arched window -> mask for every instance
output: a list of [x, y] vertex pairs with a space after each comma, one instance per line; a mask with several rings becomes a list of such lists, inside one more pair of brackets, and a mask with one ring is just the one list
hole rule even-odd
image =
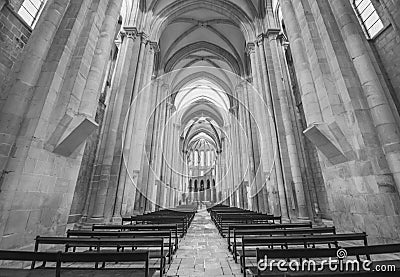
[[40, 15], [47, 0], [24, 0], [18, 12], [18, 13], [23, 19], [27, 24], [33, 28], [37, 22], [38, 19]]
[[197, 192], [198, 190], [198, 183], [196, 179], [194, 182], [194, 192]]
[[189, 182], [189, 192], [192, 192], [192, 179], [190, 179]]
[[204, 180], [201, 180], [200, 185], [200, 191], [204, 191]]
[[194, 166], [197, 166], [198, 164], [198, 158], [199, 154], [198, 156], [198, 151], [195, 151], [194, 154]]
[[204, 166], [204, 151], [201, 151], [200, 154], [201, 154], [200, 159], [200, 166]]
[[207, 179], [207, 189], [210, 189], [210, 181], [211, 180]]
[[353, 0], [353, 6], [356, 13], [368, 38], [372, 38], [378, 34], [382, 30], [384, 26], [374, 6], [370, 0]]

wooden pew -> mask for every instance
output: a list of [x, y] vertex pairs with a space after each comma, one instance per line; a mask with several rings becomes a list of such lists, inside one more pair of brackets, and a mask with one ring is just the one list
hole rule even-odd
[[190, 223], [194, 217], [195, 213], [196, 215], [197, 210], [189, 209], [181, 209], [178, 208], [174, 209], [166, 209], [154, 212], [144, 214], [147, 215], [152, 215], [159, 216], [172, 215], [185, 216], [189, 219], [189, 225]]
[[[250, 272], [255, 274], [253, 276], [299, 276], [303, 277], [312, 276], [359, 276], [368, 277], [391, 276], [398, 276], [398, 271], [400, 271], [400, 260], [372, 261], [371, 268], [370, 266], [371, 271], [363, 271], [360, 265], [361, 272], [342, 272], [338, 271], [334, 272], [329, 272], [328, 268], [318, 272], [303, 271], [297, 272], [277, 272], [276, 268], [272, 273], [270, 270], [262, 271], [255, 267], [250, 268]], [[337, 259], [337, 248], [310, 248], [288, 249], [262, 249], [256, 248], [256, 262], [260, 261], [266, 257], [270, 260], [283, 260], [294, 259], [298, 260], [305, 259], [311, 259], [332, 258]], [[363, 246], [345, 247], [347, 257], [355, 257], [357, 261], [361, 261], [361, 256], [366, 256], [367, 260], [371, 260], [368, 257], [372, 255], [380, 255], [385, 254], [400, 253], [400, 244], [389, 244], [385, 245], [377, 245]], [[378, 265], [392, 265], [397, 269], [394, 271], [378, 272], [372, 270]]]
[[281, 216], [277, 216], [261, 214], [249, 214], [245, 215], [239, 214], [219, 214], [216, 218], [216, 226], [222, 236], [224, 237], [224, 231], [228, 230], [228, 226], [231, 224], [238, 224], [242, 223], [247, 224], [264, 224], [268, 223], [272, 224], [276, 224], [277, 220], [281, 225], [282, 221]]
[[[281, 229], [254, 229], [248, 230], [250, 229], [239, 230], [233, 229], [233, 240], [232, 247], [231, 251], [233, 255], [236, 263], [237, 261], [237, 249], [241, 246], [242, 242], [237, 239], [244, 237], [249, 238], [254, 238], [269, 236], [308, 236], [325, 234], [329, 234], [333, 235], [337, 233], [335, 227], [322, 227], [320, 228], [303, 228]], [[287, 249], [287, 242], [285, 245]]]
[[[136, 216], [132, 216], [129, 221], [132, 224], [177, 224], [178, 226], [178, 230], [180, 230], [183, 235], [186, 234], [189, 224], [189, 223], [188, 219], [184, 216], [161, 216], [143, 215], [140, 215]], [[124, 221], [127, 219], [123, 219]]]
[[[78, 237], [79, 238], [85, 237], [94, 238], [103, 238], [107, 237], [108, 238], [112, 237], [113, 238], [140, 238], [144, 237], [151, 238], [162, 238], [167, 241], [164, 242], [164, 247], [168, 247], [169, 250], [168, 261], [170, 263], [172, 258], [172, 254], [176, 251], [175, 245], [172, 239], [172, 231], [133, 231], [129, 232], [107, 231], [99, 231], [77, 230], [67, 230], [67, 237], [70, 238]], [[75, 245], [66, 245], [65, 251], [67, 252], [69, 248], [73, 247], [75, 251]]]
[[[55, 268], [26, 269], [8, 268], [0, 268], [0, 276], [5, 277], [30, 276], [44, 276], [48, 275], [49, 271], [55, 271], [53, 276], [60, 277], [62, 273], [69, 273], [77, 271], [77, 268], [62, 268], [62, 263], [65, 262], [71, 263], [88, 262], [101, 263], [110, 262], [144, 262], [144, 269], [137, 269], [129, 268], [125, 269], [117, 268], [107, 268], [107, 276], [123, 275], [121, 273], [128, 275], [130, 271], [133, 276], [143, 276], [147, 277], [150, 276], [149, 269], [149, 251], [136, 251], [133, 253], [98, 253], [94, 252], [76, 253], [48, 252], [7, 251], [0, 250], [0, 260], [35, 262], [33, 261], [52, 262], [56, 263]], [[99, 270], [87, 268], [80, 270], [84, 271], [87, 276], [96, 274]]]
[[[147, 251], [150, 247], [149, 254], [149, 259], [160, 259], [160, 264], [159, 268], [161, 277], [165, 271], [165, 262], [169, 252], [164, 250], [164, 242], [162, 238], [134, 238], [136, 239], [128, 238], [78, 238], [56, 237], [45, 237], [37, 236], [35, 240], [35, 245], [34, 252], [39, 251], [39, 245], [62, 245], [65, 247], [69, 245], [74, 245], [74, 247], [81, 247], [88, 248], [88, 250], [95, 248], [98, 253], [118, 253], [119, 250], [124, 247], [131, 247], [134, 249], [133, 254], [139, 248], [145, 248]], [[31, 269], [35, 267], [35, 261], [32, 261]], [[104, 248], [115, 248], [115, 250], [110, 250], [108, 249], [104, 251]]]
[[93, 224], [92, 227], [92, 231], [99, 231], [103, 230], [116, 231], [172, 231], [175, 236], [175, 246], [176, 250], [178, 248], [179, 240], [178, 238], [183, 236], [183, 234], [178, 232], [180, 231], [179, 230], [177, 224], [146, 224], [124, 225], [116, 225], [112, 224], [104, 225], [99, 225]]
[[290, 245], [294, 245], [303, 246], [307, 249], [310, 244], [314, 245], [316, 244], [320, 245], [325, 244], [329, 246], [332, 244], [339, 246], [339, 242], [356, 241], [362, 241], [366, 247], [367, 243], [367, 236], [365, 232], [363, 233], [354, 233], [342, 234], [326, 235], [304, 236], [276, 236], [254, 237], [248, 237], [242, 236], [242, 240], [241, 249], [236, 251], [236, 255], [240, 257], [240, 261], [241, 269], [245, 277], [246, 271], [246, 257], [256, 257], [256, 248], [264, 247], [268, 247], [273, 249], [274, 246], [287, 247]]
[[245, 210], [240, 208], [232, 207], [223, 207], [216, 209], [212, 209], [209, 211], [211, 219], [214, 221], [217, 214], [228, 213], [259, 213], [257, 212], [252, 211], [248, 210]]
[[[227, 229], [227, 236], [226, 234], [228, 245], [228, 249], [231, 242], [231, 238], [233, 237], [233, 230], [242, 230], [263, 229], [269, 230], [276, 229], [285, 229], [306, 228], [312, 228], [312, 222], [307, 222], [309, 223], [294, 223], [272, 224], [235, 224], [237, 223], [228, 224]], [[225, 234], [225, 233], [221, 234], [224, 238]]]

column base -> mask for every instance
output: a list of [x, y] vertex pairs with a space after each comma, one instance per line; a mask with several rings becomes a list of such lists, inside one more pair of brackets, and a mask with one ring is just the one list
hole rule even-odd
[[85, 223], [92, 224], [98, 224], [103, 223], [105, 222], [105, 218], [103, 217], [89, 217], [91, 218], [87, 218]]
[[122, 217], [118, 215], [119, 216], [113, 216], [111, 219], [111, 223], [116, 224], [122, 224]]
[[297, 220], [302, 221], [310, 221], [310, 218], [308, 217], [297, 217]]

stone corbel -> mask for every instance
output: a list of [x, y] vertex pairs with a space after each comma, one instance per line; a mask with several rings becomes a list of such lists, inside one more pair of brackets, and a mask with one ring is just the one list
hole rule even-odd
[[255, 53], [255, 43], [251, 42], [249, 42], [248, 44], [247, 42], [246, 49], [246, 53], [249, 55]]
[[229, 107], [229, 112], [230, 112], [235, 115], [238, 111], [239, 107], [237, 104], [235, 105], [230, 108]]
[[281, 34], [282, 34], [281, 30], [277, 28], [271, 28], [267, 30], [264, 36], [270, 40], [275, 40], [279, 39]]
[[149, 41], [149, 42], [151, 49], [155, 52], [153, 53], [157, 53], [160, 52], [160, 48], [158, 43], [153, 41]]
[[99, 126], [94, 120], [87, 117], [81, 115], [77, 116], [67, 112], [58, 124], [46, 144], [46, 149], [56, 154], [68, 157], [72, 155], [79, 146], [90, 136]]
[[336, 122], [329, 124], [314, 124], [309, 127], [303, 132], [306, 137], [312, 142], [317, 149], [323, 153], [330, 163], [334, 165], [350, 161], [355, 159], [355, 153], [352, 148], [342, 131]]
[[278, 34], [277, 39], [280, 40], [282, 46], [286, 48], [290, 45], [289, 41], [285, 34], [282, 31]]

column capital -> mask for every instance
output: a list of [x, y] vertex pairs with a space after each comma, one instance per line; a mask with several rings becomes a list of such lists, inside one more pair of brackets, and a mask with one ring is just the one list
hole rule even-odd
[[155, 53], [160, 52], [160, 48], [158, 43], [157, 42], [149, 41], [150, 48], [155, 52]]
[[277, 28], [270, 28], [266, 31], [265, 35], [267, 38], [272, 39], [278, 39], [280, 34], [282, 33], [283, 34], [282, 30]]
[[140, 32], [141, 33], [137, 33], [139, 34], [137, 35], [141, 37], [141, 43], [146, 44], [148, 41], [149, 36], [145, 33], [144, 32]]
[[125, 27], [124, 27], [122, 32], [121, 30], [121, 36], [122, 38], [126, 36], [127, 38], [131, 38], [135, 39], [137, 37], [138, 33], [138, 31], [136, 27]]
[[246, 46], [246, 51], [248, 55], [254, 54], [255, 52], [255, 43], [253, 42], [248, 42]]
[[280, 40], [281, 43], [283, 47], [287, 48], [290, 44], [290, 43], [286, 35], [282, 32], [278, 34], [277, 39]]
[[258, 35], [255, 41], [255, 42], [258, 46], [263, 44], [264, 43], [264, 39], [266, 35], [264, 33], [260, 33], [262, 34]]

